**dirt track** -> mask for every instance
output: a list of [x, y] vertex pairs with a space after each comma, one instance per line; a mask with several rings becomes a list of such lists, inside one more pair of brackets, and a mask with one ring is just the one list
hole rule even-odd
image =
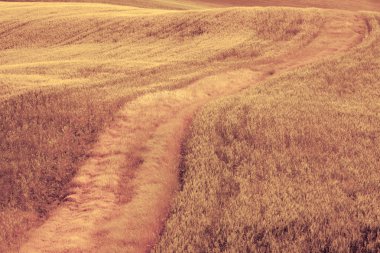
[[62, 205], [52, 213], [50, 218], [41, 226], [32, 232], [28, 242], [21, 247], [21, 252], [29, 253], [40, 252], [146, 252], [156, 242], [170, 208], [170, 202], [178, 186], [178, 167], [180, 156], [180, 146], [195, 111], [208, 102], [219, 97], [236, 93], [243, 89], [253, 85], [259, 81], [273, 76], [269, 72], [277, 75], [301, 65], [317, 61], [333, 54], [339, 55], [360, 43], [368, 33], [365, 23], [357, 14], [337, 11], [328, 16], [326, 24], [315, 39], [298, 52], [280, 57], [272, 62], [259, 65], [256, 71], [245, 69], [204, 78], [182, 89], [145, 95], [126, 105], [119, 113], [113, 125], [104, 132], [93, 149], [90, 157], [80, 170], [74, 182], [72, 193]]

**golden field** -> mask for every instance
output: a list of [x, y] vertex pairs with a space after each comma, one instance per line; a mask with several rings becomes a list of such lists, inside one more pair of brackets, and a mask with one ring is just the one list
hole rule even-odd
[[241, 94], [211, 103], [195, 117], [189, 138], [183, 149], [184, 155], [182, 166], [182, 189], [174, 201], [173, 209], [162, 238], [155, 252], [202, 252], [206, 250], [216, 252], [378, 252], [380, 248], [380, 179], [378, 170], [380, 163], [380, 104], [379, 96], [380, 74], [380, 48], [379, 15], [363, 13], [369, 25], [371, 33], [362, 44], [342, 57], [322, 60], [322, 62], [299, 68], [265, 82], [260, 83]]
[[[148, 0], [82, 0], [78, 1], [72, 0], [62, 0], [58, 2], [79, 2], [89, 3], [93, 2], [100, 3], [115, 4], [147, 8], [164, 9], [175, 9], [180, 10], [197, 9], [201, 9], [219, 7], [254, 6], [254, 7], [261, 6], [282, 6], [308, 8], [312, 7], [317, 8], [333, 9], [357, 11], [380, 11], [380, 3], [376, 0], [347, 0], [341, 1], [319, 0], [240, 0]], [[20, 1], [8, 0], [4, 0], [11, 2], [38, 2], [36, 1], [24, 0]], [[57, 2], [56, 0], [44, 0], [39, 2]]]
[[[128, 1], [125, 6], [96, 3], [0, 3], [0, 200], [0, 252], [190, 252], [377, 252], [380, 248], [379, 166], [380, 162], [379, 138], [380, 32], [380, 15], [375, 12], [353, 12], [333, 10], [272, 7], [227, 7], [231, 2], [139, 1]], [[376, 10], [378, 4], [370, 1], [346, 2], [340, 5], [342, 9]], [[320, 1], [316, 4], [290, 0], [287, 6], [339, 8]]]

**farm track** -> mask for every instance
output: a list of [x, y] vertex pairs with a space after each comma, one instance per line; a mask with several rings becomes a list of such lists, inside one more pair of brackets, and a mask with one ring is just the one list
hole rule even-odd
[[170, 208], [170, 202], [178, 187], [178, 166], [180, 159], [180, 148], [188, 127], [195, 112], [204, 105], [214, 99], [236, 93], [260, 81], [280, 74], [302, 65], [320, 61], [326, 57], [339, 56], [361, 43], [368, 34], [366, 23], [355, 13], [331, 11], [323, 28], [315, 39], [295, 53], [284, 55], [270, 62], [263, 63], [254, 70], [243, 69], [204, 78], [184, 88], [172, 91], [162, 91], [145, 95], [129, 103], [119, 112], [115, 121], [101, 136], [91, 152], [90, 157], [79, 171], [73, 182], [72, 192], [43, 225], [31, 232], [29, 239], [19, 251], [24, 253], [103, 252], [147, 252], [157, 241]]

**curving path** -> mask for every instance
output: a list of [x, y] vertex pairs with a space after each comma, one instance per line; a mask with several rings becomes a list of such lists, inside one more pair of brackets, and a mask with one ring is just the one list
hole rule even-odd
[[208, 77], [198, 81], [182, 89], [145, 95], [128, 104], [119, 112], [114, 124], [103, 133], [91, 153], [90, 157], [83, 166], [74, 180], [71, 194], [61, 206], [57, 208], [43, 225], [31, 232], [29, 239], [21, 248], [20, 252], [25, 253], [134, 252], [147, 252], [157, 240], [170, 208], [170, 202], [178, 186], [178, 168], [181, 144], [195, 111], [211, 100], [238, 92], [262, 80], [305, 64], [318, 61], [328, 56], [343, 54], [351, 48], [359, 44], [369, 32], [364, 21], [354, 13], [333, 11], [327, 18], [327, 22], [316, 38], [301, 50], [291, 54], [284, 55], [268, 63], [261, 64], [256, 71], [245, 69]]

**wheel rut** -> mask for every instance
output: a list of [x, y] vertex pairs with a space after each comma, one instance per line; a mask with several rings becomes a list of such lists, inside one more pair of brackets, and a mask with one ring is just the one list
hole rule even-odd
[[20, 252], [26, 253], [127, 252], [146, 252], [155, 244], [169, 212], [171, 200], [178, 189], [178, 171], [181, 144], [195, 112], [201, 107], [211, 100], [236, 93], [262, 80], [305, 64], [319, 61], [328, 56], [344, 54], [348, 50], [357, 45], [363, 40], [368, 32], [364, 21], [354, 13], [340, 12], [333, 12], [327, 19], [326, 24], [315, 39], [299, 51], [279, 57], [271, 62], [260, 65], [257, 70], [242, 69], [207, 77], [184, 88], [172, 91], [163, 91], [142, 96], [128, 104], [118, 112], [115, 122], [102, 134], [90, 153], [90, 157], [81, 168], [72, 183], [71, 193], [61, 205], [54, 211], [46, 222], [31, 232], [28, 240], [21, 248]]

